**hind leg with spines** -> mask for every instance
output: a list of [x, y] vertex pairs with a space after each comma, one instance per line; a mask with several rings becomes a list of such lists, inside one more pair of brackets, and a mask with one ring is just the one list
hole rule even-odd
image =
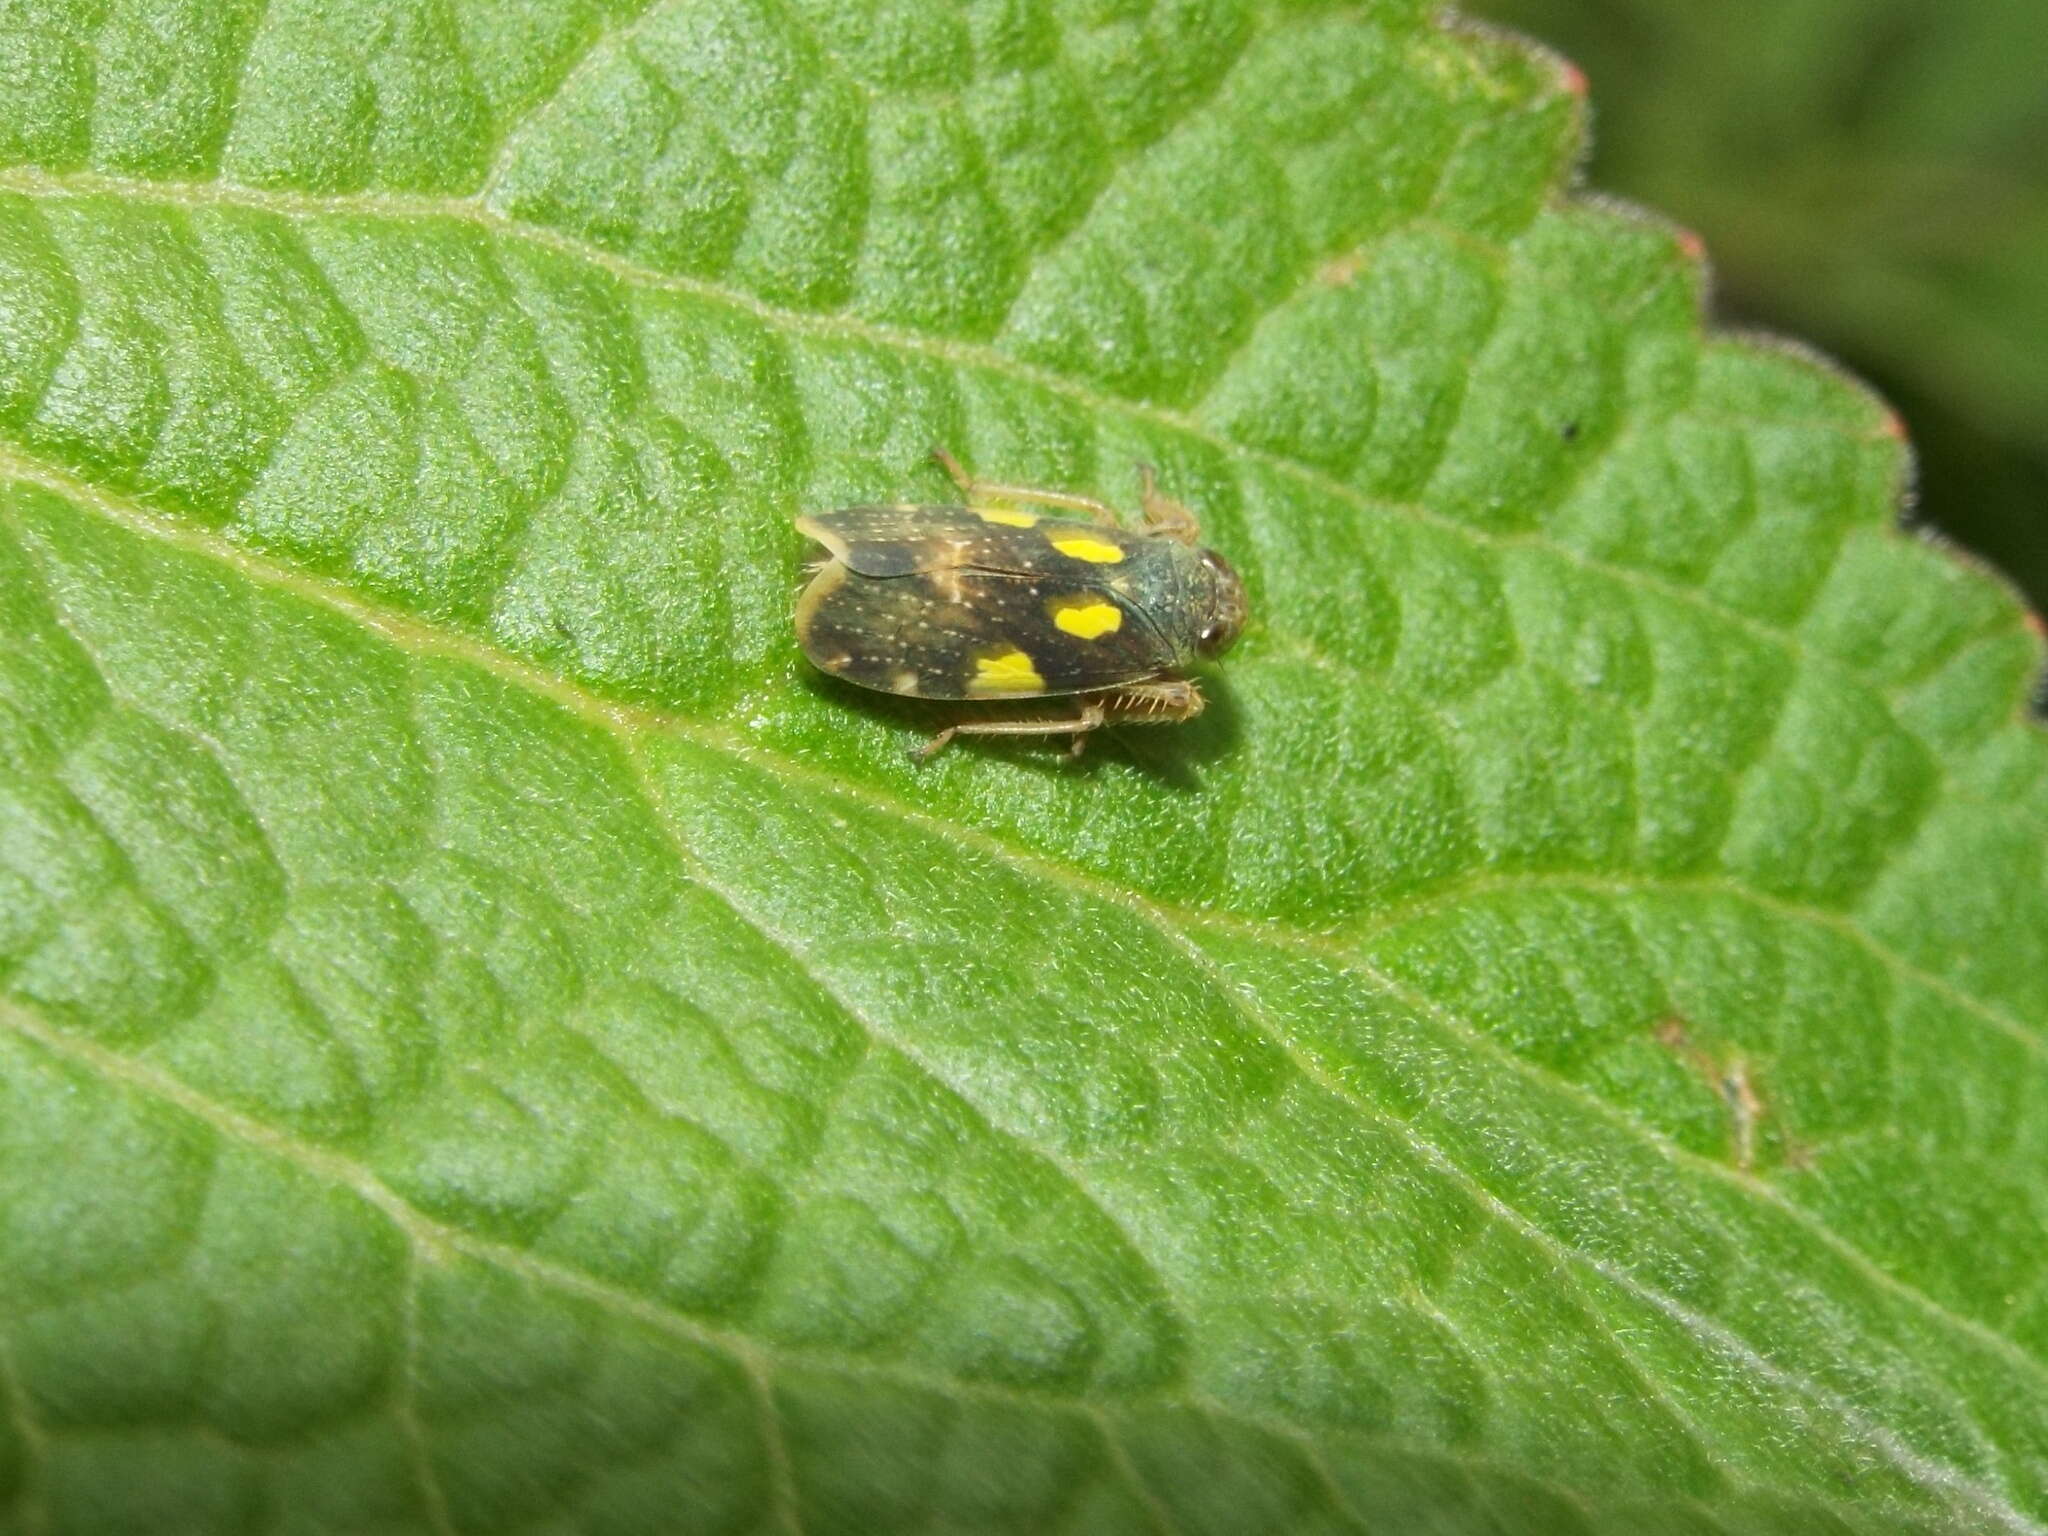
[[973, 720], [956, 723], [943, 729], [922, 745], [910, 750], [910, 756], [918, 764], [927, 761], [960, 736], [1036, 737], [1069, 734], [1074, 738], [1068, 754], [1077, 758], [1084, 751], [1087, 734], [1106, 724], [1107, 715], [1101, 705], [1092, 702], [1083, 706], [1078, 715], [1006, 720]]
[[1078, 758], [1084, 753], [1089, 733], [1115, 724], [1170, 724], [1189, 720], [1202, 713], [1206, 702], [1194, 680], [1176, 677], [1162, 677], [1137, 682], [1088, 698], [1075, 716], [1036, 717], [1028, 719], [963, 721], [946, 728], [909, 753], [913, 760], [922, 764], [961, 735], [1024, 737], [1072, 735], [1069, 756]]

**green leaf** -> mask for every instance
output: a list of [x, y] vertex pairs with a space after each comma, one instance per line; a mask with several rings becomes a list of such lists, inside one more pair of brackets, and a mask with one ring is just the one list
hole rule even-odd
[[[0, 20], [0, 930], [0, 1486], [12, 1528], [38, 1530], [1972, 1532], [2048, 1526], [2047, 744], [2021, 711], [2042, 647], [2008, 592], [1893, 529], [1907, 453], [1886, 409], [1799, 353], [1702, 334], [1691, 246], [1649, 219], [1559, 195], [1582, 131], [1574, 75], [1523, 45], [1435, 26], [1418, 0], [1319, 10], [1230, 4], [479, 0], [42, 0]], [[808, 675], [788, 631], [802, 509], [944, 492], [934, 441], [986, 473], [1129, 500], [1133, 461], [1153, 461], [1249, 580], [1256, 622], [1192, 726], [1122, 733], [1075, 766], [1041, 750], [954, 750], [920, 773], [902, 755], [932, 718]]]
[[2048, 354], [2048, 218], [2048, 95], [2041, 90], [2041, 61], [2048, 56], [2048, 10], [2030, 0], [1750, 0], [1482, 0], [1472, 8], [1562, 45], [1591, 73], [1601, 108], [1596, 178], [1712, 234], [1719, 290], [1737, 311], [1819, 340], [1877, 379], [1911, 416], [1920, 462], [1917, 504], [1920, 514], [2006, 567], [2039, 606], [2048, 600]]

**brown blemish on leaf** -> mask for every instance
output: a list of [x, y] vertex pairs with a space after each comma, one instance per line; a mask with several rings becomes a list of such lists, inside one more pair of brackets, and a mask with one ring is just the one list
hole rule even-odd
[[1337, 287], [1347, 286], [1363, 271], [1366, 261], [1364, 253], [1354, 249], [1327, 262], [1318, 270], [1317, 279], [1328, 286]]
[[1726, 1108], [1730, 1119], [1731, 1158], [1736, 1168], [1745, 1173], [1754, 1169], [1759, 1125], [1768, 1112], [1749, 1063], [1739, 1053], [1722, 1060], [1692, 1040], [1683, 1020], [1671, 1015], [1657, 1021], [1652, 1032], [1657, 1041], [1697, 1073]]
[[1757, 1127], [1765, 1112], [1765, 1105], [1757, 1093], [1747, 1064], [1737, 1057], [1723, 1070], [1719, 1086], [1730, 1113], [1736, 1166], [1747, 1173], [1754, 1165]]

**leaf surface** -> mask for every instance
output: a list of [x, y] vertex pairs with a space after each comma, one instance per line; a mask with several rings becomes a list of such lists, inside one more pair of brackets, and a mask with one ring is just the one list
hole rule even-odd
[[1488, 0], [1472, 9], [1561, 45], [1591, 74], [1600, 106], [1596, 180], [1712, 234], [1718, 293], [1737, 312], [1820, 342], [1878, 380], [1910, 417], [1918, 456], [1915, 512], [2000, 565], [2040, 607], [2048, 596], [2048, 355], [2037, 341], [2048, 329], [2048, 115], [2038, 64], [2048, 53], [2048, 11], [2025, 0], [1961, 0], [1934, 11], [1911, 0], [1734, 0], [1710, 10], [1674, 0]]
[[[1582, 113], [1573, 73], [1523, 45], [1434, 25], [1421, 6], [835, 4], [53, 0], [0, 21], [11, 89], [0, 110], [0, 697], [0, 1490], [19, 1529], [2026, 1532], [2048, 1523], [2043, 1021], [2048, 1018], [2048, 750], [2021, 710], [2042, 646], [2008, 592], [1892, 527], [1908, 456], [1890, 413], [1807, 357], [1702, 333], [1693, 248], [1648, 219], [1562, 197]], [[988, 474], [1128, 500], [1144, 459], [1247, 575], [1256, 622], [1192, 726], [1121, 733], [1077, 768], [1030, 749], [903, 759], [930, 717], [808, 675], [789, 635], [802, 509], [943, 494], [934, 441]]]

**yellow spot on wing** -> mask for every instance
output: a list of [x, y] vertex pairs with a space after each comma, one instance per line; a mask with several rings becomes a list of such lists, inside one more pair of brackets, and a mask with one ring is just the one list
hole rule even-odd
[[978, 507], [973, 509], [978, 517], [988, 523], [1017, 528], [1032, 528], [1041, 520], [1036, 513], [997, 507]]
[[977, 672], [969, 685], [971, 691], [993, 693], [1020, 693], [1044, 691], [1045, 682], [1026, 653], [1019, 649], [1012, 648], [1005, 651], [976, 657]]
[[1079, 638], [1091, 640], [1120, 630], [1123, 619], [1122, 610], [1112, 603], [1098, 597], [1057, 599], [1052, 607], [1053, 622], [1061, 630]]
[[1121, 562], [1124, 558], [1124, 550], [1116, 544], [1083, 534], [1051, 539], [1054, 548], [1070, 557], [1094, 563], [1108, 564]]

